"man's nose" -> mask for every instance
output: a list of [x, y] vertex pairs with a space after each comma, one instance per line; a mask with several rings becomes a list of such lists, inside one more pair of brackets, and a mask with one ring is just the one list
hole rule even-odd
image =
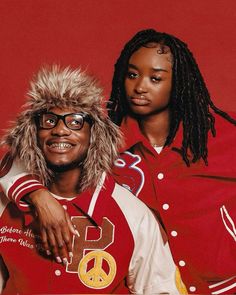
[[51, 131], [53, 135], [62, 136], [66, 136], [70, 135], [72, 131], [66, 126], [62, 119], [59, 119], [59, 120], [54, 128], [52, 128], [52, 131]]

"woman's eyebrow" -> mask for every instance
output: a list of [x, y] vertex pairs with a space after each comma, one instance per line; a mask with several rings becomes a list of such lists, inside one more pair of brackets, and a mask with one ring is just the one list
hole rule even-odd
[[[161, 71], [165, 72], [169, 72], [169, 71], [160, 67], [156, 67], [151, 69], [156, 72], [163, 72]], [[131, 68], [137, 70], [139, 69], [136, 65], [132, 64], [128, 64], [128, 68]]]

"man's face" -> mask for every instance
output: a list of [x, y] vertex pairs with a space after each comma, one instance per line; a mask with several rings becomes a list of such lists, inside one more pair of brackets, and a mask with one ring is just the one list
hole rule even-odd
[[[60, 120], [52, 114], [64, 116], [68, 114], [77, 113], [71, 109], [66, 108], [64, 109], [57, 108], [53, 108], [49, 110], [52, 115], [47, 115], [41, 120], [45, 126], [45, 128], [52, 128], [50, 129], [45, 129], [41, 127], [38, 128], [38, 139], [39, 145], [45, 157], [46, 161], [48, 165], [53, 171], [57, 172], [64, 171], [72, 169], [76, 167], [85, 159], [90, 143], [90, 134], [91, 128], [89, 123], [84, 120], [83, 127], [79, 130], [72, 130], [81, 124], [81, 116], [75, 116], [71, 118], [70, 116], [65, 119], [67, 124], [67, 127], [61, 118]], [[68, 128], [71, 127], [72, 129]]]

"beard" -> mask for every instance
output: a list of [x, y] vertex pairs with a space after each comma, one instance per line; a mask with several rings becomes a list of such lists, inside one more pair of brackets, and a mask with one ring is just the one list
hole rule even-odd
[[76, 160], [69, 163], [63, 164], [59, 164], [59, 165], [51, 163], [52, 162], [47, 161], [47, 167], [52, 171], [55, 173], [61, 173], [69, 171], [74, 169], [77, 168], [81, 167], [82, 163], [83, 165], [83, 160]]

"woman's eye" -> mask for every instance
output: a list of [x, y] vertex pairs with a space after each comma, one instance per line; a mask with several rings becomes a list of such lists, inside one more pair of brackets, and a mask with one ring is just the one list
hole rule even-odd
[[161, 81], [161, 78], [159, 77], [151, 77], [151, 79], [152, 81], [157, 83]]
[[129, 79], [133, 79], [137, 77], [139, 75], [137, 73], [131, 72], [127, 72], [127, 76]]

